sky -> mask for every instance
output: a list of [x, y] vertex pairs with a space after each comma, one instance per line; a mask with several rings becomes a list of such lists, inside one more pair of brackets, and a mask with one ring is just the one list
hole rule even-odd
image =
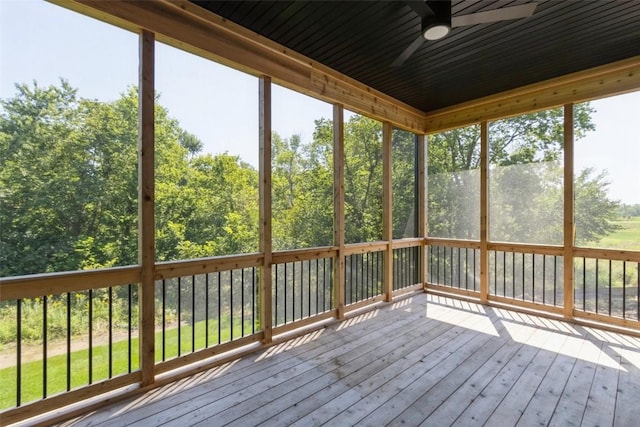
[[[15, 96], [15, 83], [31, 83], [34, 79], [42, 86], [59, 83], [60, 78], [66, 78], [73, 87], [78, 88], [80, 97], [109, 101], [115, 100], [130, 86], [137, 84], [138, 51], [137, 35], [48, 3], [36, 0], [0, 0], [0, 99]], [[160, 95], [160, 104], [168, 109], [170, 115], [179, 121], [182, 128], [197, 136], [203, 143], [205, 152], [214, 153], [229, 152], [256, 166], [258, 157], [258, 79], [254, 77], [159, 43], [156, 47], [156, 88]], [[640, 179], [638, 175], [638, 164], [640, 160], [640, 92], [594, 101], [596, 131], [576, 143], [575, 171], [591, 166], [608, 172], [611, 197], [627, 204], [640, 203]], [[331, 105], [274, 85], [272, 92], [272, 129], [285, 138], [299, 133], [305, 143], [311, 140], [316, 119], [333, 117]]]

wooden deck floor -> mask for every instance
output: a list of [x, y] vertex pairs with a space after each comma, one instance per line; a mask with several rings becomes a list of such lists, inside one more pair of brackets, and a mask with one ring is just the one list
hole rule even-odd
[[318, 331], [89, 414], [63, 425], [138, 426], [255, 426], [316, 426], [448, 425], [529, 426], [547, 425], [624, 426], [640, 425], [640, 339], [632, 337], [426, 294], [420, 294], [382, 307]]

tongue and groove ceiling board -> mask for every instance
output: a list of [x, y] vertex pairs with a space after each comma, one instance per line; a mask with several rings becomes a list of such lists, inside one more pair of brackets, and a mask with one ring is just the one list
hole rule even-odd
[[611, 0], [583, 1], [555, 0], [490, 0], [484, 1], [452, 0], [452, 15], [456, 16], [528, 3], [538, 3], [534, 16], [524, 19], [454, 28], [444, 39], [426, 42], [400, 67], [391, 67], [392, 63], [419, 34], [421, 22], [417, 14], [404, 1], [193, 1], [193, 3], [340, 72], [424, 112], [429, 112], [560, 76], [640, 55], [640, 0]]

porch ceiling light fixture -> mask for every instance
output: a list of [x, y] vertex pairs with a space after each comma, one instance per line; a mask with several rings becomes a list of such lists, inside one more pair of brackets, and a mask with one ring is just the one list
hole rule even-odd
[[434, 17], [430, 17], [423, 20], [422, 29], [422, 34], [424, 39], [432, 41], [441, 39], [447, 35], [451, 29], [451, 25], [446, 22], [441, 21]]

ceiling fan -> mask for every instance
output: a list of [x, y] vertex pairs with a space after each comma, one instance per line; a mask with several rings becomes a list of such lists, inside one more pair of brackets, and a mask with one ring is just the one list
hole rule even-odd
[[446, 36], [452, 28], [530, 17], [535, 11], [537, 3], [530, 3], [474, 13], [460, 16], [452, 16], [451, 9], [451, 1], [429, 0], [425, 1], [404, 1], [407, 5], [411, 7], [421, 19], [421, 35], [405, 49], [392, 64], [393, 68], [401, 65], [426, 41], [438, 40]]

